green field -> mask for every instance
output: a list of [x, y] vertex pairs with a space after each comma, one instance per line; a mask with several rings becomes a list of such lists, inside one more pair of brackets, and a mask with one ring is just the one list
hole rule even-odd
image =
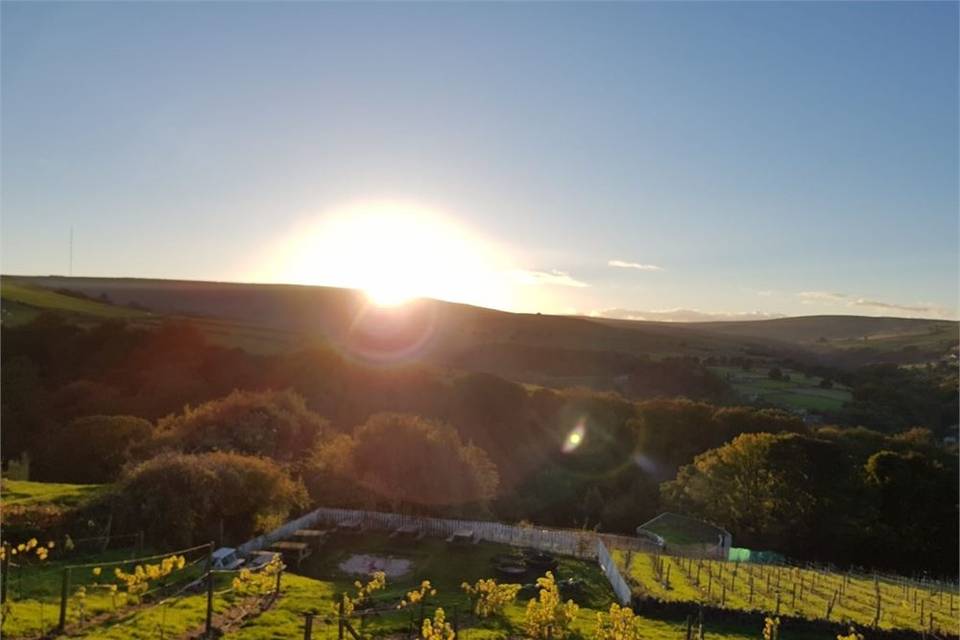
[[785, 369], [783, 373], [790, 376], [790, 380], [770, 380], [767, 369], [756, 369], [748, 371], [733, 367], [710, 367], [714, 372], [730, 384], [740, 396], [749, 401], [760, 401], [787, 409], [813, 411], [835, 411], [841, 409], [852, 397], [849, 389], [836, 384], [830, 390], [819, 387], [822, 378], [814, 376], [807, 376], [801, 372]]
[[51, 310], [94, 317], [102, 319], [133, 319], [149, 317], [149, 313], [127, 307], [113, 305], [93, 300], [63, 294], [52, 290], [20, 283], [5, 277], [0, 282], [0, 291], [4, 304], [4, 322], [24, 322], [34, 318], [38, 310]]
[[[291, 567], [283, 576], [280, 596], [268, 610], [231, 628], [224, 637], [251, 640], [302, 638], [305, 612], [315, 612], [314, 638], [336, 638], [337, 626], [333, 613], [336, 594], [353, 590], [353, 581], [363, 577], [345, 573], [338, 568], [343, 561], [358, 553], [410, 559], [413, 563], [409, 573], [388, 581], [386, 590], [376, 593], [371, 602], [374, 613], [353, 616], [353, 624], [372, 637], [403, 635], [419, 615], [419, 609], [396, 609], [397, 603], [423, 579], [430, 579], [439, 593], [428, 600], [423, 612], [429, 617], [437, 606], [443, 606], [450, 620], [456, 611], [462, 637], [476, 640], [521, 636], [526, 602], [536, 592], [527, 587], [499, 619], [479, 620], [468, 615], [469, 603], [459, 583], [493, 576], [492, 555], [514, 551], [500, 545], [487, 544], [452, 546], [438, 539], [399, 543], [383, 535], [336, 536], [299, 568]], [[74, 635], [97, 639], [178, 637], [202, 629], [207, 597], [201, 588], [169, 596], [161, 592], [140, 604], [117, 601], [103, 586], [110, 582], [106, 571], [98, 578], [89, 567], [71, 571], [71, 595], [82, 584], [87, 590], [82, 609], [78, 597], [69, 599], [68, 622]], [[56, 559], [10, 571], [10, 603], [3, 620], [3, 636], [13, 638], [35, 638], [55, 628], [64, 561]], [[598, 611], [609, 609], [613, 595], [596, 564], [562, 557], [557, 571], [560, 581], [575, 577], [581, 586], [564, 594], [582, 605], [573, 625], [576, 638], [592, 637]], [[230, 617], [245, 600], [231, 592], [231, 574], [219, 575], [215, 585], [214, 614]], [[683, 620], [639, 618], [643, 637], [658, 640], [674, 639], [683, 635]], [[707, 622], [706, 627], [711, 637], [733, 640], [756, 638], [764, 621], [760, 615], [752, 627]], [[165, 580], [173, 591], [202, 574], [202, 551], [187, 568]], [[128, 549], [69, 558], [71, 562], [103, 563], [122, 560], [132, 567]], [[809, 634], [792, 634], [787, 627], [782, 637], [813, 640]]]
[[637, 594], [671, 602], [710, 603], [724, 608], [770, 614], [780, 613], [809, 619], [824, 619], [849, 622], [860, 627], [870, 626], [876, 613], [876, 589], [880, 590], [881, 606], [879, 624], [881, 628], [927, 631], [931, 628], [956, 634], [960, 612], [960, 595], [955, 585], [932, 583], [926, 586], [881, 576], [875, 584], [872, 577], [789, 567], [662, 556], [643, 553], [625, 553], [616, 549], [612, 555]]
[[0, 502], [5, 506], [17, 505], [22, 506], [34, 506], [48, 504], [64, 507], [70, 507], [77, 506], [101, 494], [105, 489], [105, 485], [90, 485], [36, 482], [29, 481], [8, 479], [4, 478], [0, 483]]
[[[0, 286], [3, 314], [3, 323], [12, 326], [28, 323], [43, 312], [56, 312], [72, 318], [79, 324], [105, 320], [126, 320], [133, 326], [156, 327], [166, 316], [158, 315], [145, 311], [65, 294], [37, 286], [16, 281], [9, 277], [4, 277]], [[241, 348], [251, 353], [266, 354], [281, 352], [304, 344], [302, 337], [293, 332], [208, 317], [181, 318], [190, 321], [214, 343], [231, 348]], [[168, 318], [177, 319], [177, 314], [171, 314]]]

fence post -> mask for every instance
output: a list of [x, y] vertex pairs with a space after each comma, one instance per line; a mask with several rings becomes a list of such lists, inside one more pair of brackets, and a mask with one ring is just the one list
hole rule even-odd
[[62, 634], [65, 631], [67, 615], [67, 607], [70, 578], [70, 567], [65, 567], [62, 574], [61, 597], [59, 618], [58, 627], [58, 632]]
[[343, 640], [344, 622], [344, 600], [345, 596], [341, 594], [339, 602], [338, 611], [338, 640]]
[[4, 542], [2, 546], [3, 548], [3, 557], [0, 578], [0, 604], [5, 603], [7, 595], [7, 589], [10, 561], [10, 548], [8, 543]]
[[207, 577], [207, 603], [205, 623], [205, 638], [212, 638], [212, 633], [213, 594], [214, 588], [214, 578], [212, 562], [213, 548], [213, 542], [208, 543], [208, 553], [206, 563]]
[[281, 580], [283, 572], [283, 568], [282, 563], [277, 573], [275, 589], [273, 597], [274, 602], [278, 598], [280, 594], [281, 584]]
[[419, 622], [417, 630], [418, 637], [422, 636], [422, 632], [424, 620], [424, 600], [422, 597], [420, 601], [419, 614]]
[[312, 640], [312, 635], [313, 619], [315, 614], [309, 612], [305, 614], [304, 640]]

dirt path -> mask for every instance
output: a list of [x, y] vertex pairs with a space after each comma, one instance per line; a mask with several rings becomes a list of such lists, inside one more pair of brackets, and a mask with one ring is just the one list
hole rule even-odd
[[[258, 616], [271, 608], [279, 598], [283, 597], [281, 592], [281, 596], [275, 596], [271, 594], [264, 596], [253, 596], [246, 598], [222, 613], [214, 615], [212, 619], [213, 637], [221, 637], [240, 627], [248, 620]], [[181, 635], [178, 640], [198, 640], [205, 637], [205, 623]]]

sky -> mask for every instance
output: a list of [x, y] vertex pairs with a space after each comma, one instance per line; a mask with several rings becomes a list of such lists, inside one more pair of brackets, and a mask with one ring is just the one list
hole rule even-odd
[[958, 317], [958, 3], [227, 3], [1, 3], [2, 170], [0, 268], [7, 274], [68, 274], [73, 229], [72, 274], [361, 286], [388, 304], [423, 295], [513, 310], [669, 320], [835, 314]]

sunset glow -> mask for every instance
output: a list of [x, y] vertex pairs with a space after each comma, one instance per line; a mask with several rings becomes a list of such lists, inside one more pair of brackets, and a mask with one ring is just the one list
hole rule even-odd
[[374, 304], [385, 306], [396, 306], [415, 298], [426, 297], [503, 308], [509, 306], [509, 290], [504, 279], [504, 260], [495, 250], [460, 227], [449, 218], [416, 206], [390, 203], [374, 203], [345, 207], [306, 225], [281, 244], [271, 261], [283, 280], [297, 283], [349, 287], [363, 290]]

